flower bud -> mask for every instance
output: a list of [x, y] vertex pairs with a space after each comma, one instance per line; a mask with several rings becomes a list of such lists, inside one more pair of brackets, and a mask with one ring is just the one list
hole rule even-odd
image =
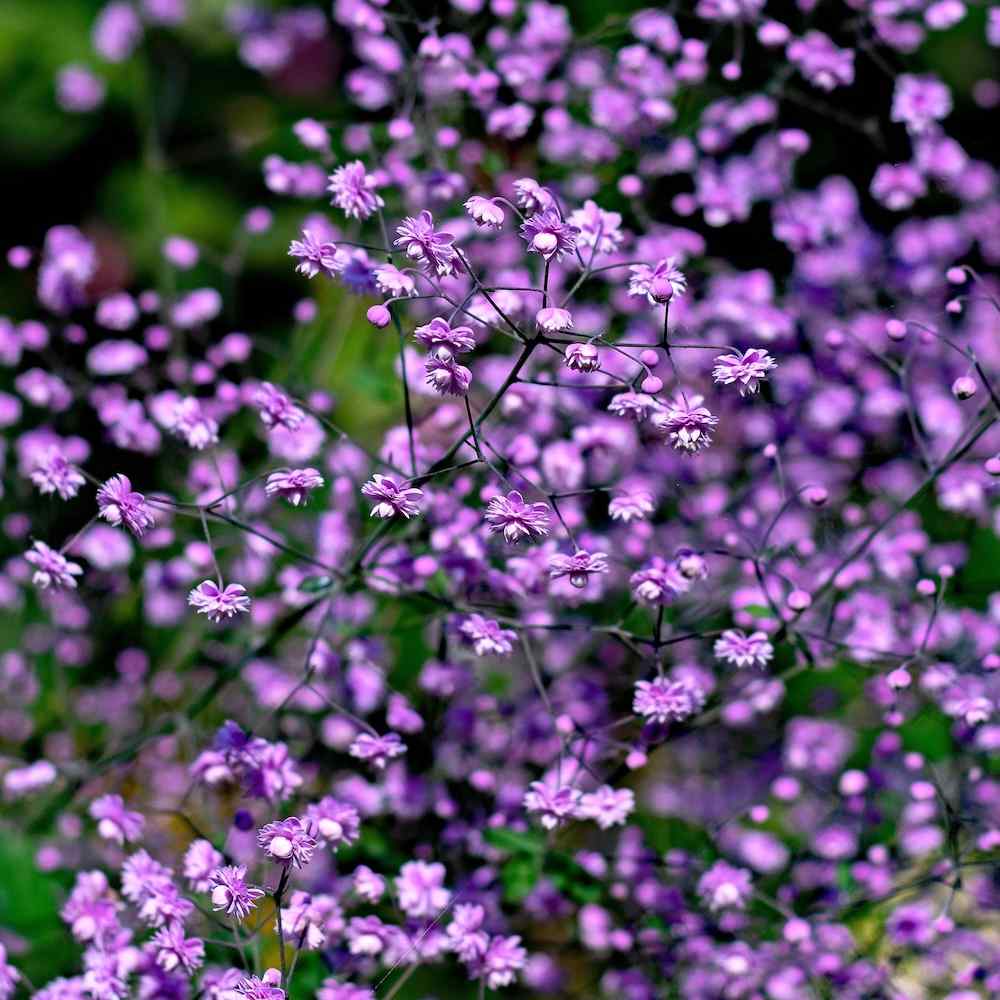
[[958, 399], [962, 400], [970, 398], [977, 392], [977, 386], [975, 380], [969, 376], [961, 376], [954, 381], [952, 385], [952, 393]]
[[367, 310], [366, 317], [371, 324], [377, 328], [382, 329], [388, 326], [391, 321], [391, 315], [389, 309], [380, 303], [371, 307]]

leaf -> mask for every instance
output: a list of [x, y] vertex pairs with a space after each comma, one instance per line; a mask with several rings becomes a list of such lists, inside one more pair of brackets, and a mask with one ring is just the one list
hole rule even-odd
[[765, 619], [770, 618], [774, 618], [774, 612], [769, 608], [763, 605], [755, 604], [749, 604], [738, 609], [749, 614], [756, 618], [760, 618]]
[[519, 902], [532, 891], [538, 880], [540, 873], [540, 866], [537, 858], [521, 854], [513, 857], [501, 868], [500, 876], [503, 887], [505, 900], [509, 902]]
[[327, 590], [332, 585], [333, 581], [332, 577], [325, 575], [317, 575], [305, 579], [300, 583], [298, 588], [300, 592], [307, 593], [318, 593]]
[[546, 847], [537, 833], [530, 831], [519, 831], [508, 828], [497, 827], [487, 829], [484, 834], [484, 838], [490, 845], [514, 854], [524, 854], [541, 855]]

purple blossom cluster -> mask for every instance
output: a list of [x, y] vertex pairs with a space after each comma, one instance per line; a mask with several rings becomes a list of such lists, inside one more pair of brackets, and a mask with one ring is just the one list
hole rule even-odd
[[[245, 64], [273, 81], [293, 78], [304, 53], [338, 43], [351, 121], [303, 118], [291, 129], [303, 158], [265, 157], [262, 184], [281, 211], [252, 209], [233, 249], [160, 233], [166, 283], [104, 289], [100, 241], [67, 223], [7, 256], [33, 287], [39, 315], [0, 321], [3, 529], [0, 606], [23, 640], [0, 656], [0, 776], [11, 823], [36, 838], [35, 867], [66, 877], [58, 914], [81, 955], [78, 971], [35, 985], [18, 968], [25, 942], [0, 940], [0, 1000], [288, 999], [313, 982], [318, 1000], [361, 1000], [467, 989], [535, 996], [765, 1000], [982, 999], [1000, 994], [1000, 787], [995, 764], [1000, 741], [1000, 277], [998, 168], [964, 149], [948, 123], [972, 99], [921, 67], [922, 41], [972, 16], [960, 0], [833, 6], [718, 0], [643, 10], [585, 34], [569, 7], [538, 0], [454, 0], [452, 15], [425, 21], [394, 0], [336, 0], [331, 11], [229, 5], [226, 25]], [[232, 332], [228, 282], [202, 285], [201, 258], [233, 260], [279, 216], [292, 218], [285, 278], [322, 293], [297, 305], [291, 321], [301, 332], [331, 300], [362, 303], [350, 335], [397, 360], [389, 375], [398, 417], [373, 431], [290, 356], [275, 359], [248, 314]], [[187, 23], [182, 0], [111, 0], [93, 24], [94, 54], [108, 64], [140, 59], [147, 34]], [[881, 158], [859, 188], [843, 161], [813, 157], [829, 119]], [[78, 115], [101, 105], [104, 81], [74, 63], [55, 82], [60, 106]], [[835, 101], [869, 80], [870, 123], [854, 121]], [[756, 218], [765, 234], [741, 263], [730, 252]], [[996, 81], [981, 81], [979, 103], [1000, 103]]]

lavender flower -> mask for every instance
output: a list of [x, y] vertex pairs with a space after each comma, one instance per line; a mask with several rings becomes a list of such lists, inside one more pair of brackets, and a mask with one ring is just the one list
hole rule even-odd
[[716, 911], [727, 909], [744, 909], [752, 893], [752, 883], [751, 874], [748, 870], [734, 867], [723, 861], [718, 861], [698, 880], [698, 893], [711, 910]]
[[23, 557], [36, 568], [32, 578], [33, 584], [41, 590], [65, 588], [76, 589], [76, 576], [82, 575], [83, 571], [79, 565], [69, 561], [59, 552], [52, 549], [43, 542], [36, 540]]
[[549, 574], [552, 579], [567, 577], [572, 586], [579, 589], [587, 587], [591, 574], [607, 574], [608, 568], [605, 553], [600, 552], [590, 553], [583, 550], [579, 550], [571, 556], [556, 554], [549, 558]]
[[266, 496], [277, 496], [284, 499], [293, 506], [297, 507], [306, 502], [312, 490], [320, 488], [325, 484], [323, 478], [316, 469], [309, 467], [300, 469], [292, 469], [273, 473], [268, 476], [265, 487]]
[[289, 431], [297, 431], [305, 421], [305, 412], [293, 403], [285, 393], [269, 382], [263, 382], [257, 391], [254, 401], [264, 425], [270, 430], [281, 427]]
[[683, 574], [675, 561], [669, 561], [654, 556], [642, 569], [632, 574], [629, 581], [636, 601], [651, 605], [666, 605], [690, 589], [691, 580]]
[[576, 227], [564, 222], [555, 209], [549, 209], [531, 216], [520, 226], [520, 234], [527, 243], [529, 252], [539, 253], [547, 261], [560, 258], [576, 248], [578, 231]]
[[296, 271], [310, 279], [323, 272], [332, 277], [342, 269], [342, 261], [338, 258], [336, 245], [331, 242], [317, 239], [307, 230], [303, 230], [301, 239], [290, 241], [288, 255], [297, 258], [299, 262], [296, 267]]
[[137, 537], [141, 537], [155, 522], [151, 508], [146, 502], [143, 494], [132, 490], [130, 480], [121, 473], [107, 480], [97, 491], [97, 503], [100, 516], [109, 523], [116, 526], [123, 524]]
[[426, 324], [416, 328], [413, 337], [429, 350], [439, 355], [465, 353], [474, 349], [476, 344], [472, 329], [466, 326], [452, 327], [447, 320], [437, 317]]
[[703, 397], [699, 395], [688, 396], [679, 392], [663, 409], [652, 417], [651, 423], [678, 451], [694, 454], [709, 447], [712, 442], [712, 432], [719, 420], [706, 407], [702, 406]]
[[384, 769], [388, 761], [398, 756], [405, 754], [407, 747], [397, 733], [389, 732], [383, 735], [375, 735], [368, 733], [361, 733], [354, 740], [349, 748], [349, 752], [351, 756], [369, 763], [378, 770]]
[[327, 189], [332, 195], [331, 203], [341, 209], [348, 218], [366, 219], [384, 206], [385, 202], [376, 192], [378, 184], [376, 177], [368, 172], [359, 159], [338, 168], [329, 176]]
[[491, 533], [502, 533], [508, 544], [514, 544], [522, 539], [541, 538], [548, 532], [550, 513], [548, 505], [542, 502], [525, 502], [521, 492], [514, 490], [504, 496], [497, 496], [490, 500], [484, 517]]
[[632, 490], [618, 494], [609, 502], [609, 514], [613, 520], [619, 520], [627, 524], [634, 520], [644, 520], [655, 511], [652, 494], [643, 490]]
[[213, 910], [221, 911], [241, 922], [256, 906], [256, 902], [265, 895], [264, 889], [246, 883], [246, 865], [217, 867], [209, 876]]
[[303, 868], [310, 860], [317, 846], [317, 842], [307, 831], [306, 827], [298, 817], [290, 817], [285, 819], [267, 824], [258, 830], [257, 841], [271, 859], [281, 864], [290, 864], [299, 869]]
[[478, 195], [474, 195], [465, 202], [464, 206], [472, 219], [482, 228], [499, 230], [503, 225], [505, 218], [504, 210], [494, 200]]
[[419, 861], [411, 861], [403, 865], [395, 881], [397, 904], [409, 917], [416, 918], [434, 917], [447, 906], [451, 898], [451, 892], [444, 887], [445, 867], [438, 863], [429, 864]]
[[470, 614], [460, 623], [459, 630], [462, 635], [472, 646], [477, 656], [491, 655], [508, 656], [513, 652], [513, 643], [516, 639], [516, 632], [501, 628], [496, 621], [487, 619], [477, 614]]
[[172, 922], [157, 932], [149, 942], [158, 965], [166, 972], [170, 972], [180, 967], [189, 974], [199, 968], [204, 963], [204, 944], [200, 938], [186, 938], [183, 925], [178, 922]]
[[458, 256], [452, 245], [455, 239], [453, 235], [445, 231], [435, 230], [432, 214], [424, 209], [415, 217], [407, 217], [396, 229], [397, 237], [394, 241], [394, 245], [403, 249], [408, 257], [421, 263], [430, 272], [440, 276], [449, 275], [453, 273]]
[[716, 657], [737, 667], [764, 666], [773, 658], [774, 650], [765, 633], [761, 631], [754, 632], [749, 635], [738, 629], [732, 629], [724, 631], [714, 645], [714, 653]]
[[716, 364], [713, 370], [713, 377], [716, 382], [722, 384], [738, 383], [741, 396], [751, 395], [757, 392], [760, 382], [766, 379], [767, 373], [776, 367], [776, 363], [764, 349], [752, 348], [739, 353], [723, 355], [716, 358]]
[[31, 480], [43, 495], [57, 493], [62, 501], [74, 498], [86, 481], [82, 474], [70, 463], [58, 448], [49, 448], [39, 459], [31, 473]]
[[566, 785], [553, 786], [541, 781], [536, 781], [531, 783], [523, 801], [524, 808], [530, 813], [540, 813], [539, 820], [544, 828], [548, 830], [554, 829], [570, 817], [576, 815], [582, 794], [580, 790]]
[[629, 296], [645, 296], [651, 306], [670, 302], [675, 296], [679, 297], [683, 295], [687, 288], [686, 276], [678, 269], [674, 256], [660, 260], [652, 266], [641, 264], [631, 266], [628, 292]]
[[699, 712], [705, 704], [705, 692], [692, 681], [686, 678], [675, 680], [659, 677], [651, 681], [638, 681], [635, 686], [635, 692], [633, 702], [633, 712], [652, 722], [663, 724], [673, 721], [683, 721]]
[[439, 352], [428, 356], [425, 363], [425, 374], [427, 383], [437, 392], [442, 395], [459, 396], [465, 396], [468, 392], [471, 383], [472, 375], [471, 370], [457, 363], [450, 352], [443, 353]]
[[221, 586], [210, 580], [205, 580], [189, 592], [188, 604], [196, 608], [197, 613], [204, 614], [210, 621], [217, 623], [226, 618], [230, 618], [240, 613], [249, 613], [251, 601], [244, 586], [235, 583]]
[[145, 824], [145, 820], [141, 813], [128, 811], [121, 796], [110, 794], [99, 797], [92, 802], [88, 811], [93, 818], [98, 821], [98, 831], [102, 837], [122, 845], [127, 841], [134, 842], [141, 837]]
[[400, 486], [391, 478], [377, 473], [361, 487], [362, 494], [376, 501], [370, 516], [385, 519], [400, 516], [407, 519], [420, 513], [419, 502], [423, 497], [423, 491], [415, 487]]
[[616, 790], [605, 784], [591, 793], [582, 794], [576, 814], [579, 818], [594, 820], [603, 831], [617, 825], [623, 825], [635, 807], [634, 793], [626, 788]]

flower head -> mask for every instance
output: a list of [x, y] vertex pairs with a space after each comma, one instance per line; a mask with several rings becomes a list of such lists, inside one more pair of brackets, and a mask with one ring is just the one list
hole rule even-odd
[[109, 523], [116, 526], [123, 524], [134, 534], [139, 537], [155, 523], [151, 508], [146, 502], [143, 494], [132, 490], [130, 480], [125, 475], [119, 474], [107, 480], [97, 491], [97, 503], [100, 516]]
[[773, 658], [774, 650], [765, 633], [757, 630], [749, 635], [738, 629], [731, 629], [723, 632], [714, 645], [714, 653], [716, 657], [737, 667], [764, 666]]
[[663, 409], [652, 417], [651, 423], [678, 451], [694, 454], [709, 447], [712, 442], [712, 432], [719, 420], [703, 404], [703, 396], [678, 393]]
[[238, 921], [242, 921], [256, 906], [256, 902], [265, 895], [264, 889], [246, 883], [246, 865], [235, 866], [217, 867], [209, 876], [213, 909], [234, 917]]
[[128, 810], [121, 795], [108, 794], [95, 799], [89, 807], [89, 813], [98, 823], [98, 831], [100, 835], [121, 845], [127, 841], [134, 842], [141, 837], [145, 824], [145, 819], [141, 813]]
[[319, 240], [312, 235], [309, 230], [303, 230], [301, 239], [290, 241], [288, 255], [298, 259], [297, 272], [311, 279], [321, 272], [325, 272], [328, 276], [332, 276], [342, 269], [342, 260], [338, 257], [336, 245], [332, 242]]
[[416, 328], [413, 336], [425, 347], [439, 355], [465, 353], [475, 349], [476, 343], [472, 329], [466, 326], [452, 327], [446, 319], [436, 317], [426, 324]]
[[568, 818], [575, 815], [582, 794], [580, 790], [567, 785], [553, 786], [541, 781], [536, 781], [531, 783], [523, 799], [524, 808], [530, 813], [538, 813], [541, 824], [547, 830], [554, 829]]
[[631, 266], [628, 292], [629, 296], [645, 296], [650, 305], [668, 304], [674, 297], [681, 297], [687, 289], [686, 277], [676, 265], [674, 257], [659, 260], [655, 265], [640, 264]]
[[519, 491], [513, 490], [505, 496], [496, 496], [489, 501], [485, 515], [491, 533], [503, 533], [505, 540], [512, 545], [522, 539], [541, 538], [549, 531], [550, 509], [544, 502], [526, 502]]
[[423, 491], [417, 488], [398, 485], [395, 480], [390, 477], [375, 473], [372, 478], [361, 487], [361, 493], [375, 501], [370, 516], [384, 519], [401, 516], [407, 519], [420, 513], [418, 504], [423, 496]]
[[327, 189], [332, 196], [331, 203], [342, 210], [348, 218], [366, 219], [385, 205], [384, 201], [376, 192], [377, 178], [368, 172], [360, 159], [337, 168], [329, 177]]
[[405, 754], [407, 747], [397, 733], [391, 731], [382, 736], [365, 732], [358, 735], [352, 743], [349, 749], [350, 755], [360, 760], [366, 761], [379, 770], [384, 769], [388, 760]]
[[459, 396], [465, 396], [468, 392], [471, 383], [472, 373], [470, 369], [457, 363], [449, 351], [434, 353], [428, 356], [425, 363], [425, 374], [426, 382], [437, 392], [442, 395]]
[[421, 263], [427, 270], [440, 276], [449, 275], [453, 272], [458, 256], [453, 247], [455, 236], [445, 231], [439, 231], [434, 228], [434, 221], [430, 211], [422, 210], [417, 217], [406, 217], [396, 230], [397, 237], [394, 241], [394, 245], [403, 249], [408, 257]]
[[689, 578], [683, 574], [675, 561], [669, 561], [654, 556], [642, 569], [632, 574], [630, 582], [635, 599], [640, 602], [652, 605], [663, 605], [669, 603], [689, 590], [691, 583]]
[[658, 677], [651, 681], [640, 681], [636, 683], [632, 710], [637, 714], [652, 722], [663, 724], [673, 721], [682, 721], [697, 713], [704, 705], [706, 696], [703, 689], [687, 678], [674, 680], [663, 677]]
[[539, 253], [547, 260], [558, 259], [576, 248], [578, 231], [576, 227], [563, 221], [556, 209], [549, 209], [530, 216], [520, 227], [520, 233], [527, 243], [529, 252]]
[[50, 447], [39, 457], [30, 477], [33, 483], [43, 495], [55, 493], [64, 501], [75, 497], [86, 481], [84, 477], [74, 465], [70, 463], [58, 448]]
[[311, 491], [323, 486], [324, 482], [323, 478], [316, 469], [309, 467], [276, 472], [269, 475], [265, 487], [266, 496], [277, 496], [282, 498], [292, 505], [296, 507], [306, 502]]
[[741, 396], [756, 393], [760, 382], [766, 379], [767, 373], [778, 365], [765, 350], [758, 348], [751, 348], [742, 352], [717, 357], [712, 376], [716, 382], [722, 384], [738, 383]]
[[578, 818], [594, 820], [600, 828], [605, 830], [617, 825], [623, 825], [635, 806], [634, 793], [629, 788], [615, 789], [605, 784], [593, 792], [581, 795], [577, 814]]
[[271, 859], [279, 863], [292, 865], [301, 869], [309, 862], [317, 846], [317, 842], [308, 832], [302, 821], [297, 817], [291, 817], [267, 824], [258, 831], [257, 841]]
[[188, 604], [196, 608], [198, 613], [205, 614], [209, 620], [216, 623], [225, 618], [230, 618], [239, 613], [249, 613], [251, 601], [243, 585], [235, 583], [222, 587], [210, 580], [205, 580], [189, 592]]
[[725, 909], [744, 909], [752, 893], [752, 877], [748, 870], [735, 867], [724, 861], [718, 861], [700, 877], [698, 884], [698, 893], [706, 905], [713, 911]]
[[590, 553], [583, 550], [578, 550], [571, 556], [557, 553], [549, 558], [549, 574], [551, 579], [567, 577], [572, 586], [581, 589], [586, 587], [592, 574], [606, 574], [608, 570], [606, 553], [600, 552]]
[[167, 973], [180, 968], [189, 974], [198, 969], [204, 962], [204, 943], [200, 938], [185, 938], [183, 923], [174, 920], [158, 931], [150, 941], [150, 947], [154, 954], [156, 963]]
[[233, 991], [245, 1000], [285, 1000], [285, 991], [281, 987], [282, 977], [279, 970], [271, 968], [264, 973], [263, 977], [249, 976], [242, 979], [233, 987]]
[[507, 656], [513, 652], [513, 643], [516, 639], [516, 634], [513, 630], [504, 629], [494, 620], [489, 620], [478, 614], [470, 614], [459, 624], [459, 630], [462, 635], [472, 646], [477, 655], [494, 655]]
[[566, 347], [564, 354], [564, 364], [568, 369], [581, 373], [590, 373], [599, 369], [601, 361], [598, 348], [593, 343], [572, 343]]
[[501, 229], [505, 220], [505, 213], [495, 200], [478, 195], [473, 195], [465, 202], [464, 206], [472, 219], [481, 227], [487, 229]]
[[286, 394], [270, 382], [263, 382], [257, 390], [254, 400], [262, 421], [269, 430], [280, 426], [290, 431], [296, 431], [305, 421], [305, 412], [291, 401]]
[[36, 568], [32, 578], [33, 584], [42, 590], [63, 588], [76, 589], [76, 577], [83, 573], [82, 567], [68, 560], [59, 552], [51, 548], [43, 542], [35, 540], [31, 549], [25, 553], [24, 558]]
[[654, 512], [655, 508], [652, 494], [644, 490], [633, 489], [621, 492], [614, 496], [609, 504], [609, 515], [614, 520], [629, 523], [634, 520], [644, 520]]

